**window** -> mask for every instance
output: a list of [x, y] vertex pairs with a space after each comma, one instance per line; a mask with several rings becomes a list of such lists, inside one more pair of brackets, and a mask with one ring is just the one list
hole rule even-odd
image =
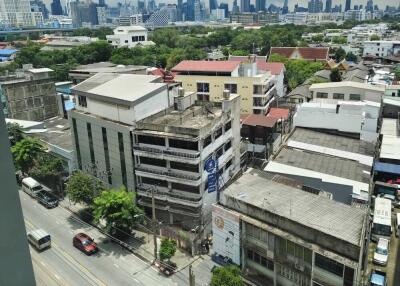
[[95, 158], [93, 144], [93, 139], [92, 135], [91, 124], [89, 123], [87, 123], [87, 129], [89, 145], [90, 152], [91, 162], [94, 167], [95, 164]]
[[161, 180], [145, 177], [141, 177], [141, 182], [144, 184], [152, 185], [155, 186], [168, 187], [168, 185], [167, 181]]
[[150, 144], [154, 145], [165, 146], [165, 139], [161, 137], [152, 136], [142, 135], [138, 135], [138, 143]]
[[328, 93], [318, 92], [317, 91], [316, 97], [319, 98], [328, 98]]
[[232, 159], [231, 159], [226, 163], [225, 168], [225, 170], [229, 168], [232, 164]]
[[230, 149], [232, 145], [231, 141], [229, 140], [224, 146], [224, 150], [226, 151]]
[[349, 100], [354, 101], [359, 101], [361, 100], [361, 96], [358, 94], [350, 94], [349, 96]]
[[112, 182], [112, 178], [110, 170], [110, 164], [109, 153], [108, 144], [107, 133], [106, 128], [102, 127], [103, 149], [104, 147], [105, 162], [107, 174], [108, 180], [108, 182], [111, 186]]
[[125, 40], [125, 43], [128, 43], [128, 40]]
[[343, 100], [344, 98], [344, 94], [338, 93], [333, 93], [333, 99]]
[[83, 96], [79, 95], [78, 98], [78, 105], [83, 107], [87, 107], [87, 103], [86, 96]]
[[73, 128], [74, 138], [76, 151], [77, 155], [78, 165], [79, 169], [82, 170], [82, 163], [80, 150], [78, 134], [77, 129], [76, 119], [74, 118], [72, 118]]
[[217, 159], [223, 155], [223, 147], [221, 146], [216, 152], [216, 157]]
[[200, 192], [200, 190], [198, 186], [193, 186], [177, 183], [171, 183], [171, 185], [172, 189], [173, 189], [190, 193], [199, 194]]
[[316, 266], [331, 273], [341, 277], [343, 276], [343, 268], [344, 268], [343, 264], [341, 264], [331, 259], [321, 255], [317, 253], [315, 253], [315, 266]]
[[209, 83], [197, 83], [197, 92], [199, 92], [208, 93], [209, 91]]
[[118, 132], [118, 141], [119, 145], [120, 161], [121, 167], [122, 181], [125, 187], [127, 186], [127, 176], [125, 158], [124, 149], [123, 134], [120, 132]]
[[196, 150], [197, 152], [198, 148], [198, 142], [187, 141], [183, 140], [173, 139], [169, 139], [169, 146], [173, 148], [179, 148], [181, 149]]
[[349, 267], [345, 266], [344, 275], [344, 286], [353, 286], [354, 276], [354, 269]]
[[230, 121], [226, 123], [225, 126], [225, 132], [231, 129], [232, 122]]
[[206, 137], [203, 142], [203, 148], [207, 147], [210, 143], [211, 145], [212, 140], [211, 135], [210, 135]]
[[217, 129], [214, 134], [214, 138], [216, 139], [220, 137], [222, 134], [222, 127], [218, 129]]
[[225, 84], [224, 87], [224, 89], [231, 91], [229, 92], [235, 94], [237, 93], [237, 84]]
[[154, 166], [166, 167], [166, 161], [164, 160], [152, 158], [146, 157], [139, 157], [140, 163], [141, 164], [153, 165]]
[[180, 162], [176, 162], [172, 161], [171, 160], [170, 165], [171, 168], [185, 171], [198, 173], [199, 171], [199, 167], [200, 166], [191, 164]]
[[261, 254], [249, 249], [247, 249], [247, 259], [261, 265], [266, 268], [272, 271], [274, 271], [274, 265], [273, 261], [270, 260]]

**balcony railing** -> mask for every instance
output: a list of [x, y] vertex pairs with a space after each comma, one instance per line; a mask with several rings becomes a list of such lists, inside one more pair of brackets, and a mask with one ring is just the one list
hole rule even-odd
[[161, 175], [183, 179], [190, 180], [196, 180], [200, 179], [201, 175], [199, 174], [190, 174], [182, 173], [178, 171], [172, 170], [166, 170], [148, 167], [141, 165], [140, 165], [135, 168], [139, 171], [151, 173]]
[[133, 146], [134, 150], [143, 151], [151, 153], [162, 154], [170, 156], [186, 158], [195, 159], [199, 158], [200, 154], [200, 152], [193, 153], [189, 153], [190, 152], [188, 149], [188, 153], [170, 150], [149, 147], [145, 146], [141, 146], [137, 144], [134, 144]]
[[[155, 195], [158, 196], [172, 197], [178, 199], [185, 201], [195, 202], [196, 203], [201, 202], [202, 197], [201, 196], [197, 198], [186, 196], [178, 194], [173, 191], [167, 192], [163, 192], [155, 191]], [[140, 195], [151, 197], [151, 191], [150, 193], [151, 188], [146, 186], [142, 184], [139, 184], [137, 187], [138, 190]]]

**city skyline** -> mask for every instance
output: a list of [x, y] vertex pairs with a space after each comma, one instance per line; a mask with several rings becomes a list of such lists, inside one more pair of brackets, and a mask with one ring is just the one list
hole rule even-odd
[[[392, 6], [399, 7], [399, 0], [373, 0], [374, 5], [378, 5], [380, 9], [384, 9], [387, 5]], [[294, 6], [299, 3], [299, 6], [306, 7], [308, 6], [308, 0], [289, 0], [288, 3], [289, 11], [293, 13]], [[277, 6], [283, 7], [284, 0], [266, 0], [266, 6], [269, 7], [269, 5], [273, 4]], [[354, 5], [358, 5], [362, 4], [365, 8], [368, 0], [351, 0], [351, 9]], [[344, 10], [346, 0], [332, 0], [332, 7], [342, 4]], [[155, 0], [156, 4], [160, 3], [173, 4], [177, 4], [177, 0]], [[110, 6], [116, 6], [118, 2], [124, 2], [120, 0], [105, 0], [106, 4]], [[218, 6], [220, 2], [221, 3], [228, 3], [230, 11], [232, 8], [233, 0], [217, 0]], [[50, 5], [53, 0], [44, 0], [44, 2], [50, 11]], [[134, 0], [130, 1], [128, 0], [125, 2], [133, 4], [138, 2], [138, 0]], [[66, 3], [65, 0], [61, 0], [62, 5], [64, 10]], [[207, 7], [209, 7], [209, 0], [203, 0]], [[250, 3], [256, 6], [256, 0], [250, 0]], [[93, 2], [98, 3], [98, 0], [93, 0]], [[325, 9], [325, 0], [323, 2]]]

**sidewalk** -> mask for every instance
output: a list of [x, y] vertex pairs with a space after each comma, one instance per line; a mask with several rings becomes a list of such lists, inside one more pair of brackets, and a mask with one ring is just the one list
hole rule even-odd
[[[134, 230], [134, 232], [130, 238], [121, 243], [117, 240], [106, 234], [99, 228], [91, 223], [89, 214], [85, 213], [85, 208], [83, 205], [70, 203], [67, 198], [62, 201], [60, 201], [60, 205], [74, 214], [85, 222], [90, 224], [95, 227], [101, 232], [115, 242], [119, 244], [123, 247], [127, 249], [140, 258], [150, 264], [154, 259], [154, 251], [153, 234], [138, 230]], [[177, 264], [177, 271], [183, 270], [188, 266], [201, 257], [199, 256], [193, 257], [185, 252], [178, 249], [175, 254], [171, 260]], [[157, 237], [157, 249], [159, 250], [161, 239], [161, 237]]]

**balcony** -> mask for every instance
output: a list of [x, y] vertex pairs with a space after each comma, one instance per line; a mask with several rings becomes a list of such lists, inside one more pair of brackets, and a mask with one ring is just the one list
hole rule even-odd
[[145, 144], [134, 144], [133, 147], [135, 155], [145, 156], [148, 157], [175, 161], [188, 163], [197, 164], [200, 162], [200, 152], [196, 151], [181, 149], [180, 150], [162, 147], [157, 148], [144, 145]]
[[[157, 190], [154, 194], [155, 198], [166, 202], [171, 202], [176, 204], [185, 205], [190, 207], [194, 207], [196, 208], [201, 206], [202, 204], [202, 198], [201, 196], [197, 198], [184, 196], [185, 195], [177, 194], [176, 192], [172, 191], [165, 192]], [[138, 196], [144, 197], [151, 198], [152, 195], [150, 189], [141, 184], [137, 186], [137, 192]]]
[[263, 98], [268, 97], [270, 96], [272, 92], [276, 90], [276, 88], [275, 84], [268, 87], [269, 88], [264, 88], [261, 90], [259, 89], [253, 90], [253, 97]]
[[152, 166], [148, 165], [142, 165], [135, 167], [135, 172], [137, 176], [141, 176], [148, 177], [156, 179], [164, 180], [177, 183], [181, 183], [193, 186], [197, 186], [201, 184], [201, 174], [196, 173], [192, 173], [178, 170], [169, 170], [165, 168]]

